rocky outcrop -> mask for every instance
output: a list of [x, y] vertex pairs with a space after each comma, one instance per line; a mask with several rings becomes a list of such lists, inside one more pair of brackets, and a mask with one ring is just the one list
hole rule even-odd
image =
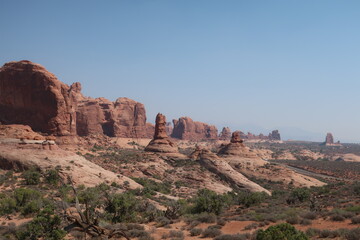
[[232, 135], [230, 128], [226, 127], [224, 127], [221, 132], [219, 136], [219, 140], [230, 140], [231, 138], [231, 133]]
[[325, 141], [325, 144], [329, 145], [330, 144], [334, 144], [334, 141], [332, 133], [327, 133]]
[[191, 118], [187, 117], [182, 117], [177, 120], [173, 120], [173, 124], [174, 126], [173, 131], [171, 135], [171, 137], [184, 140], [191, 140], [195, 141], [200, 140], [212, 140], [217, 139], [218, 135], [218, 131], [216, 127], [212, 125], [209, 125], [205, 123], [193, 121]]
[[248, 158], [255, 158], [257, 157], [255, 153], [251, 152], [248, 148], [244, 146], [243, 141], [240, 136], [240, 132], [238, 131], [236, 131], [232, 133], [232, 135], [230, 143], [222, 146], [221, 147], [218, 154], [222, 156], [234, 156]]
[[343, 145], [339, 142], [341, 141], [334, 142], [334, 139], [332, 133], [327, 133], [325, 141], [323, 144], [326, 146], [342, 147], [341, 146]]
[[281, 138], [280, 134], [278, 130], [274, 130], [269, 134], [268, 138], [269, 136], [269, 140], [273, 140], [280, 141], [281, 139]]
[[146, 114], [144, 105], [128, 98], [118, 98], [114, 103], [104, 98], [96, 98], [84, 97], [81, 93], [81, 83], [73, 83], [70, 87], [60, 81], [51, 73], [46, 70], [43, 66], [27, 61], [6, 63], [0, 70], [0, 121], [4, 124], [20, 124], [29, 125], [34, 131], [61, 136], [77, 135], [82, 136], [86, 136], [98, 134], [104, 134], [111, 137], [140, 138], [144, 138], [149, 137], [150, 128], [146, 123]]
[[89, 187], [95, 186], [101, 183], [109, 184], [114, 182], [120, 185], [124, 185], [127, 182], [130, 189], [142, 188], [143, 187], [131, 179], [118, 173], [107, 170], [94, 163], [87, 160], [83, 157], [71, 152], [65, 151], [61, 149], [51, 150], [44, 150], [34, 145], [22, 146], [14, 150], [14, 146], [6, 144], [0, 144], [0, 168], [4, 169], [23, 170], [31, 168], [37, 168], [44, 172], [50, 169], [54, 169], [61, 166], [60, 176], [66, 181], [69, 176], [77, 187], [82, 184]]
[[34, 131], [38, 131], [50, 134], [60, 135], [69, 135], [76, 134], [75, 107], [69, 94], [69, 87], [65, 84], [61, 82], [51, 73], [46, 70], [43, 66], [27, 61], [7, 62], [0, 70], [0, 121], [5, 124], [20, 124], [29, 125]]
[[270, 195], [272, 194], [268, 190], [253, 182], [248, 179], [242, 174], [237, 171], [228, 163], [207, 149], [201, 149], [199, 146], [192, 155], [197, 158], [202, 166], [221, 177], [223, 179], [228, 182], [236, 188], [241, 189], [245, 189], [252, 192], [264, 192]]
[[154, 136], [153, 138], [145, 149], [145, 151], [151, 152], [172, 153], [178, 153], [178, 149], [176, 145], [169, 139], [167, 134], [166, 131], [166, 117], [160, 113], [158, 113], [156, 117], [155, 131]]

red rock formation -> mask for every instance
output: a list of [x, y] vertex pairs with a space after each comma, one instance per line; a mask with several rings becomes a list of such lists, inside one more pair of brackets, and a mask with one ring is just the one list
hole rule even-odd
[[170, 140], [169, 139], [166, 132], [166, 117], [160, 113], [158, 113], [156, 117], [155, 131], [154, 136], [153, 138], [145, 149], [145, 151], [153, 152], [172, 153], [176, 153], [179, 151], [178, 150], [175, 144]]
[[280, 134], [278, 130], [273, 130], [269, 135], [269, 140], [275, 140], [280, 141], [281, 139], [281, 138]]
[[76, 133], [75, 118], [75, 109], [69, 94], [69, 87], [65, 84], [61, 82], [51, 73], [46, 70], [43, 66], [27, 61], [7, 62], [0, 70], [0, 121], [5, 124], [20, 124], [29, 125], [35, 131], [39, 131], [50, 134], [63, 135], [71, 135]]
[[0, 122], [7, 124], [20, 124], [29, 125], [33, 130], [49, 134], [53, 134], [58, 136], [75, 135], [84, 136], [98, 134], [103, 134], [113, 137], [131, 137], [142, 138], [149, 137], [148, 126], [146, 123], [146, 112], [143, 104], [127, 98], [118, 98], [114, 103], [102, 97], [95, 99], [88, 97], [84, 97], [81, 93], [81, 83], [73, 83], [70, 87], [60, 81], [51, 73], [46, 70], [43, 66], [27, 61], [6, 63], [0, 70]]
[[220, 149], [218, 155], [223, 156], [234, 156], [246, 158], [256, 158], [256, 154], [255, 154], [248, 149], [248, 148], [244, 146], [243, 141], [240, 136], [241, 136], [241, 133], [238, 131], [236, 131], [232, 133], [232, 135], [230, 143], [226, 145], [223, 145]]
[[229, 140], [231, 137], [231, 132], [230, 128], [226, 127], [224, 127], [221, 132], [219, 136], [219, 140]]
[[325, 141], [325, 144], [334, 144], [334, 141], [332, 133], [327, 133]]
[[193, 121], [191, 118], [187, 117], [182, 117], [177, 120], [173, 120], [174, 127], [173, 130], [171, 137], [180, 139], [185, 140], [200, 140], [217, 139], [218, 133], [218, 131], [216, 127], [212, 125], [209, 125], [205, 123]]

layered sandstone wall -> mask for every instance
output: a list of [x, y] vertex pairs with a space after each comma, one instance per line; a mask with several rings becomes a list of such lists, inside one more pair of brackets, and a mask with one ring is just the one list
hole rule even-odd
[[55, 75], [47, 71], [43, 66], [27, 61], [7, 62], [0, 70], [0, 122], [4, 124], [20, 124], [29, 125], [33, 130], [57, 136], [66, 136], [73, 135], [86, 136], [94, 134], [103, 134], [113, 137], [124, 137], [139, 138], [152, 137], [153, 133], [150, 125], [146, 123], [146, 112], [143, 104], [127, 98], [118, 98], [114, 103], [104, 98], [96, 98], [84, 97], [81, 93], [81, 83], [73, 83], [70, 87], [57, 79]]

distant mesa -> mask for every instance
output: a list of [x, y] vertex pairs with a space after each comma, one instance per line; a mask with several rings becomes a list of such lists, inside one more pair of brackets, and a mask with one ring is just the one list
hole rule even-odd
[[334, 143], [334, 139], [332, 133], [327, 133], [325, 140], [325, 143], [324, 141], [323, 145], [328, 146], [334, 146], [339, 147], [343, 145], [339, 142], [341, 141], [338, 141]]
[[170, 153], [178, 153], [178, 149], [175, 143], [172, 142], [168, 137], [166, 130], [166, 118], [163, 114], [159, 113], [158, 113], [156, 117], [155, 132], [153, 138], [145, 149], [145, 151], [151, 152]]
[[183, 140], [191, 140], [195, 141], [200, 140], [216, 140], [218, 137], [218, 131], [216, 127], [215, 126], [200, 122], [194, 121], [191, 118], [187, 117], [182, 117], [177, 120], [174, 119], [173, 122], [174, 127], [172, 132], [171, 137]]

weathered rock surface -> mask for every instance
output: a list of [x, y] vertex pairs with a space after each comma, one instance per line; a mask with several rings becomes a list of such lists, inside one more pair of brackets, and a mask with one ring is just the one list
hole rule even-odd
[[228, 127], [224, 127], [221, 132], [219, 136], [219, 140], [230, 140], [231, 138], [231, 133], [232, 135], [230, 128]]
[[272, 194], [268, 190], [253, 182], [248, 179], [243, 175], [239, 172], [234, 169], [231, 165], [210, 151], [211, 150], [205, 149], [197, 148], [192, 155], [199, 160], [201, 165], [210, 171], [218, 175], [223, 179], [230, 183], [237, 188], [244, 189], [253, 192], [264, 192], [270, 195]]
[[128, 98], [118, 98], [114, 103], [104, 98], [96, 98], [84, 97], [81, 93], [81, 83], [73, 83], [70, 87], [57, 79], [54, 74], [47, 71], [43, 66], [27, 61], [7, 62], [0, 70], [0, 121], [4, 124], [20, 124], [29, 125], [33, 130], [58, 136], [69, 136], [74, 135], [85, 136], [99, 134], [104, 134], [111, 137], [144, 138], [149, 137], [149, 129], [146, 123], [146, 114], [144, 105]]
[[185, 140], [212, 140], [217, 139], [218, 135], [218, 131], [216, 127], [212, 125], [209, 125], [205, 123], [193, 121], [191, 118], [187, 117], [182, 117], [177, 120], [173, 120], [173, 124], [174, 126], [173, 131], [171, 135], [171, 137], [180, 139]]
[[65, 181], [69, 177], [71, 177], [75, 185], [83, 184], [86, 186], [91, 187], [104, 182], [108, 184], [114, 182], [118, 184], [123, 185], [125, 181], [129, 182], [129, 187], [133, 189], [143, 187], [131, 179], [122, 175], [111, 172], [97, 165], [74, 153], [57, 148], [56, 150], [43, 150], [42, 147], [32, 144], [17, 146], [9, 144], [0, 144], [0, 168], [5, 169], [22, 170], [32, 168], [37, 168], [43, 171], [54, 169], [58, 166], [61, 166], [60, 174]]
[[29, 126], [23, 125], [0, 125], [0, 138], [10, 138], [17, 139], [36, 140], [45, 140], [47, 139], [43, 136], [32, 131], [32, 130]]
[[176, 145], [168, 138], [166, 130], [166, 117], [160, 113], [158, 113], [156, 117], [155, 132], [154, 136], [153, 138], [145, 149], [145, 151], [153, 152], [170, 153], [178, 153], [178, 149]]
[[230, 143], [222, 146], [220, 149], [218, 154], [221, 156], [234, 156], [246, 158], [255, 158], [257, 157], [255, 153], [251, 152], [250, 149], [243, 144], [243, 141], [240, 136], [240, 131], [236, 131], [232, 133], [232, 134]]
[[71, 135], [76, 133], [75, 118], [75, 107], [69, 95], [69, 87], [65, 84], [61, 82], [51, 73], [46, 70], [43, 66], [27, 61], [7, 62], [0, 70], [0, 121], [5, 124], [22, 124], [31, 126], [32, 130], [59, 135]]

